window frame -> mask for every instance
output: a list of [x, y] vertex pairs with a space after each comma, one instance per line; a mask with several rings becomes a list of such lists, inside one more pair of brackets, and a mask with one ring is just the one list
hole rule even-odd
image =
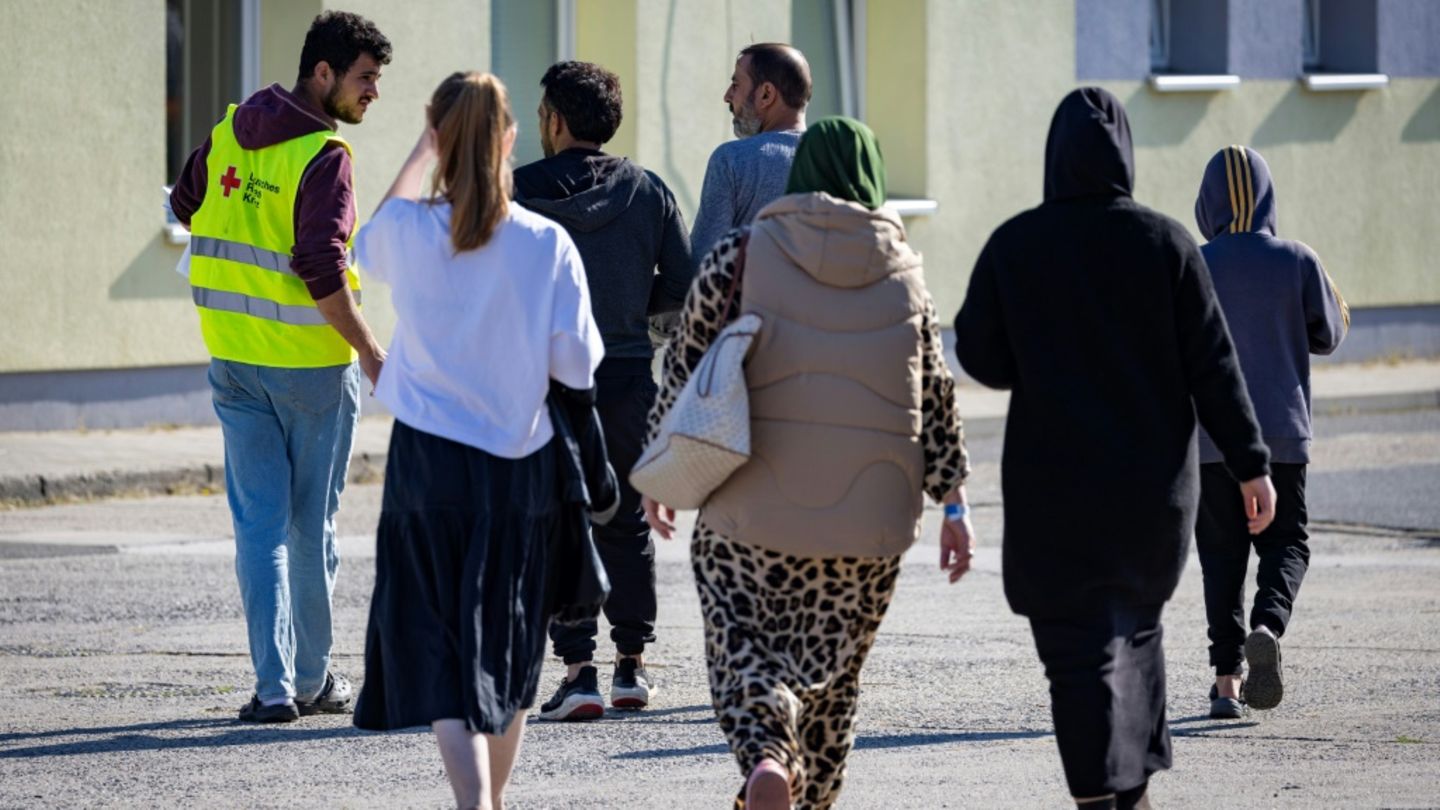
[[[172, 137], [171, 124], [167, 117], [165, 138], [167, 155], [165, 159], [167, 175], [162, 183], [165, 194], [164, 208], [166, 219], [163, 231], [169, 244], [179, 245], [189, 243], [189, 232], [178, 221], [169, 207], [170, 182], [176, 179], [191, 151], [203, 141], [202, 133], [193, 131], [193, 120], [195, 88], [190, 76], [191, 64], [183, 37], [179, 61], [180, 81], [179, 103], [180, 109], [176, 125], [180, 130], [181, 142], [177, 165], [171, 167], [168, 151]], [[240, 102], [260, 88], [261, 44], [261, 0], [237, 0], [239, 15], [238, 50], [239, 62], [236, 78], [238, 85], [238, 98], [224, 100], [225, 104]], [[187, 11], [190, 4], [208, 0], [181, 0], [183, 9]], [[169, 65], [167, 60], [166, 88], [170, 85]], [[182, 36], [185, 22], [182, 16]]]
[[[578, 0], [547, 0], [527, 0], [494, 0], [489, 4], [490, 46], [488, 70], [506, 82], [519, 133], [513, 158], [514, 164], [518, 166], [543, 158], [537, 139], [535, 112], [544, 94], [539, 82], [544, 69], [558, 62], [576, 59], [578, 45]], [[539, 36], [514, 20], [503, 29], [497, 26], [497, 17], [523, 16], [522, 8], [532, 11], [538, 8], [549, 8], [545, 13], [553, 14], [553, 31], [546, 30]], [[543, 56], [543, 65], [527, 63], [526, 70], [538, 69], [541, 73], [517, 75], [522, 59], [515, 58], [522, 52], [514, 43], [533, 39], [526, 54]], [[551, 23], [547, 20], [540, 28], [548, 28]], [[502, 39], [508, 47], [499, 46]]]
[[1152, 74], [1160, 74], [1168, 72], [1171, 66], [1171, 7], [1170, 0], [1152, 0], [1149, 4], [1150, 11], [1149, 36], [1149, 66]]
[[578, 0], [554, 0], [556, 17], [556, 37], [555, 50], [556, 62], [576, 60], [577, 48], [577, 29], [578, 25], [577, 4]]
[[866, 69], [867, 0], [833, 0], [834, 35], [839, 76], [841, 110], [843, 115], [861, 120], [865, 119], [866, 106], [864, 89]]
[[1301, 0], [1302, 4], [1301, 37], [1302, 49], [1302, 69], [1307, 72], [1317, 71], [1323, 67], [1321, 37], [1323, 33], [1323, 3], [1319, 0]]

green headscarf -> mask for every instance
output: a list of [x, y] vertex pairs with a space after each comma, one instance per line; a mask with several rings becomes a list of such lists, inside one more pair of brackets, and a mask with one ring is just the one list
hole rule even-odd
[[806, 130], [798, 145], [787, 183], [786, 194], [824, 192], [841, 199], [859, 203], [872, 210], [879, 208], [886, 199], [884, 161], [874, 133], [863, 123], [851, 118], [835, 116], [819, 119]]

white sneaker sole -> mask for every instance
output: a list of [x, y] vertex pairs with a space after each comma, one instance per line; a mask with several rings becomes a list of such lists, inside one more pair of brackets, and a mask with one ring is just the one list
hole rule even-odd
[[603, 716], [605, 710], [603, 701], [594, 696], [576, 694], [568, 696], [559, 707], [547, 712], [542, 709], [539, 715], [542, 720], [557, 721], [578, 721], [598, 719]]
[[636, 687], [612, 687], [611, 698], [611, 705], [617, 709], [636, 710], [646, 708], [654, 688]]

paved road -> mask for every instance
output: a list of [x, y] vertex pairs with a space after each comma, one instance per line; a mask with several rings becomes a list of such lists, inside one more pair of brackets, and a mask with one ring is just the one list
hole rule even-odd
[[[240, 726], [230, 719], [250, 690], [223, 498], [186, 497], [106, 502], [0, 514], [0, 806], [446, 806], [450, 796], [429, 734], [360, 734], [341, 717], [312, 718], [280, 729]], [[1203, 717], [1208, 678], [1198, 572], [1193, 563], [1166, 615], [1175, 770], [1157, 779], [1151, 793], [1158, 806], [1440, 806], [1440, 426], [1440, 411], [1322, 419], [1312, 480], [1314, 562], [1286, 648], [1288, 695], [1281, 709], [1222, 724]], [[982, 547], [977, 571], [953, 589], [932, 569], [935, 512], [928, 513], [925, 540], [908, 559], [897, 599], [867, 669], [858, 743], [842, 807], [1062, 807], [1065, 792], [1049, 726], [1046, 689], [1024, 623], [1005, 608], [999, 582], [998, 434], [971, 436]], [[574, 727], [532, 723], [511, 796], [514, 808], [724, 807], [739, 778], [709, 713], [697, 610], [683, 543], [662, 545], [659, 567], [661, 622], [651, 667], [665, 687], [656, 709]], [[378, 515], [379, 487], [349, 489], [342, 518], [344, 564], [336, 594], [338, 664], [358, 679], [373, 562], [370, 535]], [[548, 693], [560, 671], [550, 666], [541, 687]]]

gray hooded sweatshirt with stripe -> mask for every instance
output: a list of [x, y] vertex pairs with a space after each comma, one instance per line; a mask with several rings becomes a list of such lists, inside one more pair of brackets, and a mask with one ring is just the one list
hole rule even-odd
[[[1270, 449], [1272, 462], [1304, 464], [1310, 461], [1311, 427], [1310, 354], [1329, 355], [1342, 342], [1349, 325], [1349, 309], [1315, 253], [1303, 243], [1276, 237], [1276, 195], [1269, 168], [1258, 152], [1243, 146], [1230, 146], [1217, 153], [1207, 165], [1195, 209], [1198, 228], [1209, 241], [1201, 247], [1237, 353], [1264, 440]], [[1222, 462], [1221, 454], [1202, 428], [1200, 435], [1201, 463]]]

